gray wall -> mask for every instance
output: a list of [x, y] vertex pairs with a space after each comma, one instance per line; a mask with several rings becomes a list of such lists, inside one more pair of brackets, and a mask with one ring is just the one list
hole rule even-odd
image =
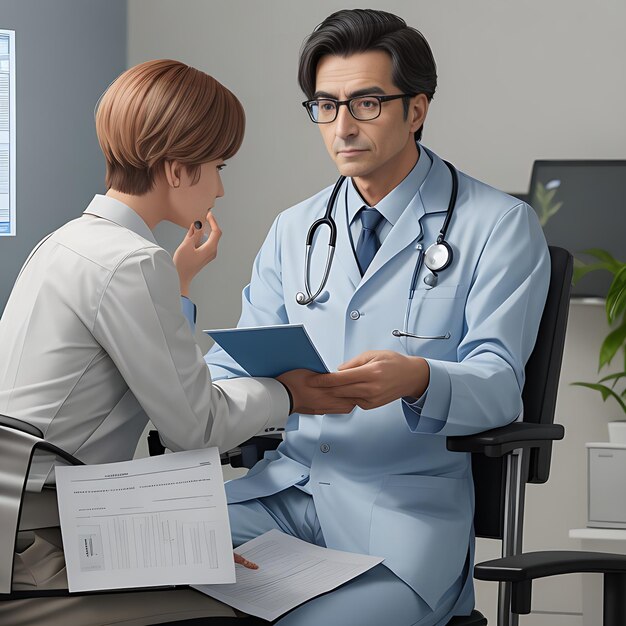
[[0, 238], [0, 312], [2, 312], [19, 269], [30, 251], [42, 237], [82, 212], [94, 194], [104, 191], [104, 161], [98, 146], [94, 128], [93, 111], [98, 97], [115, 77], [126, 68], [126, 0], [0, 0], [0, 28], [16, 30], [17, 212], [17, 236]]

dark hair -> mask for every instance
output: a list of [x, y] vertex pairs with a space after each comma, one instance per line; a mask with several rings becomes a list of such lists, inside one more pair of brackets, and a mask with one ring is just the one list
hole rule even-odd
[[[418, 30], [407, 26], [403, 19], [388, 12], [370, 9], [354, 9], [335, 12], [324, 20], [305, 41], [300, 52], [298, 79], [299, 84], [308, 99], [312, 98], [315, 91], [317, 65], [323, 55], [349, 56], [353, 54], [374, 50], [380, 50], [389, 54], [392, 62], [392, 81], [403, 93], [425, 94], [430, 102], [433, 98], [436, 88], [437, 78], [435, 61], [431, 50], [425, 38]], [[415, 139], [420, 140], [422, 133], [422, 126], [415, 132]], [[408, 99], [403, 99], [406, 117], [408, 111]]]

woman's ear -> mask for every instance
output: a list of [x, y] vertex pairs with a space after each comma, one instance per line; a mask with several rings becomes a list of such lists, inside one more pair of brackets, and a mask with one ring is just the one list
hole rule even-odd
[[173, 188], [177, 188], [180, 187], [181, 181], [181, 171], [182, 167], [181, 163], [176, 160], [166, 160], [164, 163], [164, 172], [166, 180], [169, 186]]

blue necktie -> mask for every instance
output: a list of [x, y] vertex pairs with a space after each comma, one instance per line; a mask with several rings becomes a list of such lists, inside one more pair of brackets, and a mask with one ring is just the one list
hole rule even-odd
[[364, 275], [368, 267], [380, 246], [380, 242], [375, 230], [383, 218], [381, 214], [374, 208], [363, 208], [360, 212], [360, 217], [362, 225], [362, 230], [356, 248], [356, 257], [362, 275]]

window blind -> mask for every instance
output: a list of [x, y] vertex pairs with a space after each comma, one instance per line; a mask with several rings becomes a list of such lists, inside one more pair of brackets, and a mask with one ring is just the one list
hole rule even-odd
[[0, 235], [15, 235], [15, 76], [14, 31], [0, 30]]

